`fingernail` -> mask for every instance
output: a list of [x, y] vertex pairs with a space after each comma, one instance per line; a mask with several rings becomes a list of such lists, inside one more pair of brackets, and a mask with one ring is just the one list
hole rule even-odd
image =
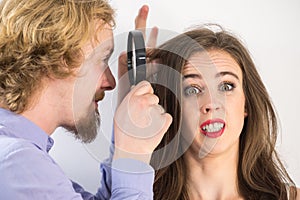
[[148, 12], [149, 8], [147, 5], [145, 5], [141, 8], [146, 12]]

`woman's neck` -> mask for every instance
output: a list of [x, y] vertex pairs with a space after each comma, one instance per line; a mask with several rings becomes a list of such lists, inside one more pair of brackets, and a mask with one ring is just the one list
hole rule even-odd
[[192, 150], [189, 150], [185, 153], [184, 158], [187, 164], [188, 180], [187, 179], [188, 188], [188, 192], [191, 200], [197, 199], [197, 200], [201, 199], [210, 200], [242, 199], [238, 193], [237, 180], [238, 152], [238, 144], [231, 148], [227, 151], [217, 155], [208, 154], [206, 157], [200, 159]]

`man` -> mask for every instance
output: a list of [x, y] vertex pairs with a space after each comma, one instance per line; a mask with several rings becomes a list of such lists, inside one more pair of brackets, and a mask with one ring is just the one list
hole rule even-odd
[[[125, 98], [117, 110], [117, 118], [132, 122], [133, 128], [119, 120], [115, 120], [115, 140], [116, 146], [111, 177], [112, 181], [111, 190], [105, 174], [97, 194], [93, 195], [87, 192], [79, 185], [70, 181], [48, 153], [54, 143], [50, 136], [57, 127], [63, 127], [74, 133], [75, 137], [85, 142], [91, 142], [96, 136], [97, 130], [100, 123], [97, 102], [103, 100], [106, 90], [112, 90], [115, 86], [115, 82], [107, 63], [113, 49], [112, 31], [113, 21], [113, 10], [105, 0], [49, 0], [45, 1], [37, 0], [2, 0], [0, 4], [1, 15], [0, 20], [0, 140], [0, 199], [28, 199], [32, 200], [51, 199], [152, 199], [153, 170], [149, 164], [151, 154], [156, 146], [160, 141], [171, 122], [171, 116], [163, 112], [158, 105], [158, 100], [148, 82], [143, 81], [132, 89]], [[139, 137], [139, 133], [135, 127], [144, 127], [149, 116], [143, 116], [150, 111], [160, 122], [160, 129], [147, 138]], [[144, 24], [146, 10], [139, 12], [138, 22]]]

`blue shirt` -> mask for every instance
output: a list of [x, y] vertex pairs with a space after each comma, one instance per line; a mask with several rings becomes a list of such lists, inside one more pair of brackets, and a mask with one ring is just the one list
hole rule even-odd
[[106, 199], [119, 200], [135, 200], [133, 199], [146, 200], [153, 199], [152, 187], [154, 178], [154, 170], [148, 165], [142, 162], [130, 159], [118, 159], [112, 162], [112, 168], [110, 162], [102, 163], [100, 167], [102, 175], [101, 184], [96, 194], [94, 195], [86, 191], [78, 184], [69, 180], [62, 170], [48, 153], [54, 142], [43, 130], [24, 117], [4, 109], [0, 109], [0, 199], [3, 200], [80, 200], [102, 200]]

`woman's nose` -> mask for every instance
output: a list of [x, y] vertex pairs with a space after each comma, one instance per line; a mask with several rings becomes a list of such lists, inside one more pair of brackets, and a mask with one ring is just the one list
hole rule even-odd
[[220, 109], [221, 105], [220, 102], [221, 100], [219, 99], [220, 97], [216, 95], [209, 94], [207, 93], [204, 97], [200, 99], [200, 106], [201, 104], [200, 111], [204, 114], [206, 114]]
[[216, 103], [208, 103], [210, 104], [206, 104], [201, 107], [201, 112], [204, 114], [206, 114], [215, 110], [217, 110], [221, 107]]

